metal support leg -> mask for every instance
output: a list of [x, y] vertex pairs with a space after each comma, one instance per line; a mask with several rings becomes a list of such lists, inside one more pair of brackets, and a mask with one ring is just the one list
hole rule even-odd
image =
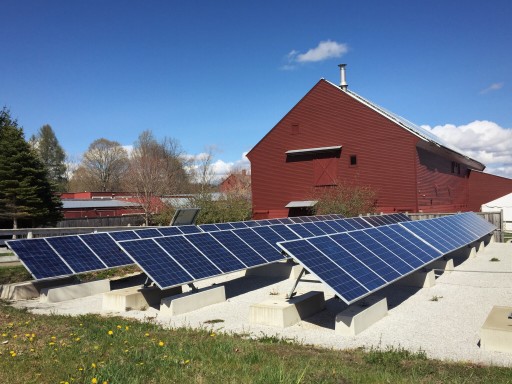
[[188, 283], [188, 285], [190, 288], [192, 292], [194, 292], [198, 291], [198, 288], [196, 287], [195, 286], [193, 283]]
[[292, 298], [295, 294], [295, 290], [299, 282], [305, 273], [307, 271], [303, 268], [300, 273], [293, 286], [291, 290], [286, 297], [288, 299]]
[[144, 288], [148, 288], [151, 285], [152, 281], [149, 277], [146, 277], [146, 279], [143, 286]]

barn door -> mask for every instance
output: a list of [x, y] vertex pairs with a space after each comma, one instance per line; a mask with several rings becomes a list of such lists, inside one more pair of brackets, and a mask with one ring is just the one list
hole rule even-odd
[[313, 160], [314, 180], [314, 186], [323, 186], [336, 185], [337, 173], [337, 157], [326, 157], [322, 158], [317, 158]]

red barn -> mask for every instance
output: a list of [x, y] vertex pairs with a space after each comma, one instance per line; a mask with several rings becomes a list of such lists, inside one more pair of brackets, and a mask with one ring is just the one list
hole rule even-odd
[[265, 218], [284, 217], [294, 214], [293, 210], [308, 205], [312, 190], [336, 185], [342, 179], [358, 185], [370, 186], [377, 194], [377, 212], [451, 212], [471, 210], [479, 210], [480, 205], [512, 191], [512, 180], [483, 173], [485, 165], [456, 151], [426, 130], [372, 103], [348, 89], [344, 83], [344, 73], [342, 68], [342, 87], [322, 78], [247, 155], [251, 163], [251, 175], [254, 218]]

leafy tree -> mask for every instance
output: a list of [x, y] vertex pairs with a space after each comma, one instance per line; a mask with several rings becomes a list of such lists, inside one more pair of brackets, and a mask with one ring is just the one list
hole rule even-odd
[[128, 168], [128, 152], [116, 141], [111, 141], [104, 138], [100, 138], [91, 143], [84, 155], [81, 163], [76, 173], [80, 178], [80, 184], [83, 188], [82, 190], [107, 192], [118, 191], [122, 189], [122, 182]]
[[54, 223], [62, 218], [61, 209], [62, 205], [59, 198], [55, 194], [56, 189], [49, 179], [47, 170], [39, 158], [34, 152], [24, 137], [23, 129], [19, 127], [17, 121], [12, 119], [8, 110], [4, 107], [0, 113], [0, 218], [12, 220], [13, 228], [17, 228], [20, 220], [29, 220], [33, 226], [41, 224]]
[[36, 135], [34, 135], [30, 138], [29, 142], [39, 156], [41, 160], [48, 170], [49, 177], [52, 182], [55, 183], [60, 191], [65, 191], [67, 186], [66, 169], [65, 161], [66, 157], [65, 153], [58, 141], [53, 130], [50, 125], [46, 124], [41, 127]]
[[334, 213], [341, 214], [347, 217], [357, 216], [359, 214], [374, 213], [377, 201], [377, 192], [368, 186], [363, 186], [357, 185], [340, 180], [338, 180], [337, 185], [328, 187], [318, 188], [311, 192], [310, 200], [317, 200], [316, 209], [316, 214], [327, 214]]
[[179, 144], [175, 139], [169, 138], [165, 138], [159, 141], [155, 139], [151, 131], [144, 131], [139, 135], [138, 140], [134, 143], [134, 147], [130, 157], [130, 164], [128, 182], [129, 189], [136, 193], [137, 199], [144, 211], [145, 222], [148, 226], [151, 220], [151, 216], [158, 206], [162, 205], [160, 197], [166, 194], [170, 194], [182, 192], [188, 187], [188, 176], [186, 170], [186, 162]]

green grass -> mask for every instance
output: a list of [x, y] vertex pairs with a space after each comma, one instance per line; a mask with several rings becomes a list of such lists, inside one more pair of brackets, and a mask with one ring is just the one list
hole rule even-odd
[[0, 285], [20, 282], [30, 280], [33, 278], [31, 276], [23, 266], [20, 265], [18, 266], [0, 267]]
[[202, 330], [183, 329], [165, 329], [150, 322], [139, 322], [116, 317], [103, 318], [96, 315], [73, 317], [53, 315], [37, 315], [10, 307], [6, 302], [0, 302], [0, 382], [5, 383], [110, 383], [303, 383], [504, 383], [512, 382], [512, 369], [471, 364], [456, 364], [427, 359], [424, 351], [410, 352], [401, 348], [338, 351], [303, 345], [276, 337], [262, 335], [260, 339], [252, 340], [246, 337], [212, 332], [207, 324]]

